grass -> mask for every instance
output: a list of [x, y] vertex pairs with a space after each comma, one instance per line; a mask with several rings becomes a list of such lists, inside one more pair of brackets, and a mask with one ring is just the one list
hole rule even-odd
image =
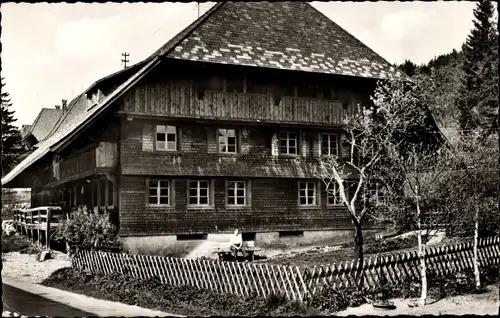
[[91, 275], [68, 268], [64, 268], [55, 272], [41, 284], [82, 294], [92, 297], [144, 307], [169, 313], [192, 316], [290, 316], [294, 315], [307, 316], [324, 314], [325, 313], [313, 307], [309, 307], [301, 303], [288, 301], [281, 296], [273, 295], [265, 299], [253, 295], [245, 297], [234, 295], [217, 293], [188, 286], [171, 286], [162, 284], [158, 279], [152, 279], [143, 281], [130, 277], [116, 274], [106, 275]]

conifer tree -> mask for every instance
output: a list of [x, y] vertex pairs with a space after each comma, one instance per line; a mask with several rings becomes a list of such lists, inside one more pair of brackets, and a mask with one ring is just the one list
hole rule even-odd
[[14, 116], [14, 111], [10, 109], [12, 105], [9, 95], [4, 88], [5, 85], [4, 78], [1, 78], [1, 129], [2, 135], [1, 140], [2, 144], [1, 163], [2, 175], [4, 175], [13, 168], [16, 162], [16, 158], [22, 151], [22, 141], [20, 132], [14, 124], [17, 120]]
[[498, 100], [498, 89], [488, 89], [488, 86], [495, 85], [498, 87], [498, 78], [495, 74], [493, 67], [498, 67], [497, 33], [493, 19], [494, 7], [490, 1], [480, 0], [474, 10], [474, 26], [462, 48], [464, 56], [462, 67], [464, 72], [464, 76], [457, 101], [457, 106], [459, 110], [459, 122], [461, 130], [465, 133], [479, 126], [484, 129], [490, 129], [494, 123], [487, 119], [491, 116], [493, 104]]

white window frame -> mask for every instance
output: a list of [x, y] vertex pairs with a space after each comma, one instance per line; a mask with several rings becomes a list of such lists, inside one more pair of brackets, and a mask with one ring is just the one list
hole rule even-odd
[[[324, 156], [331, 156], [329, 155], [338, 156], [339, 154], [339, 142], [338, 134], [332, 133], [322, 133], [320, 139], [320, 147], [321, 155]], [[327, 137], [327, 141], [328, 145], [326, 149], [323, 145], [324, 137]], [[335, 143], [335, 147], [333, 153], [332, 150], [332, 141], [336, 142]], [[327, 150], [326, 154], [322, 151]], [[333, 138], [334, 140], [331, 139]]]
[[[212, 184], [211, 180], [205, 179], [199, 179], [194, 180], [188, 180], [187, 189], [188, 189], [187, 198], [187, 205], [190, 207], [210, 207], [212, 202]], [[207, 191], [207, 203], [200, 203], [200, 199], [206, 196], [201, 196], [200, 193], [202, 189], [206, 189]], [[196, 189], [197, 193], [195, 197], [197, 202], [198, 203], [191, 203], [191, 189]], [[205, 182], [207, 183], [207, 187], [201, 187], [200, 184], [201, 182]], [[196, 182], [196, 188], [192, 188], [191, 185], [192, 182]]]
[[[313, 181], [299, 181], [298, 184], [298, 205], [302, 207], [305, 207], [318, 206], [318, 186], [317, 182]], [[308, 204], [310, 196], [308, 194], [311, 184], [314, 191], [312, 197], [313, 198], [313, 202]], [[306, 199], [306, 203], [301, 203], [301, 202], [302, 197]], [[305, 191], [305, 195], [301, 195], [303, 190]], [[302, 187], [302, 185], [306, 185], [305, 186], [304, 190]]]
[[[172, 188], [172, 184], [171, 180], [167, 179], [155, 178], [147, 178], [147, 191], [146, 202], [148, 206], [158, 207], [159, 206], [171, 206], [172, 198], [171, 199]], [[167, 197], [167, 203], [160, 203], [161, 197]], [[167, 189], [167, 195], [161, 195], [161, 189]], [[156, 195], [151, 195], [150, 193], [151, 189], [156, 190]], [[149, 198], [156, 198], [156, 203], [151, 203]], [[156, 187], [151, 187], [151, 182], [157, 182]], [[165, 188], [165, 182], [167, 186]]]
[[[155, 149], [161, 151], [178, 151], [178, 134], [177, 127], [173, 125], [155, 125]], [[163, 134], [165, 141], [158, 141], [158, 134]], [[169, 136], [174, 135], [174, 141], [169, 141]], [[160, 143], [164, 143], [161, 148]]]
[[[220, 128], [217, 130], [218, 142], [218, 147], [219, 153], [236, 154], [238, 149], [238, 133], [237, 129], [233, 128]], [[229, 135], [229, 131], [232, 131], [234, 135], [232, 137], [234, 138], [234, 151], [229, 151], [229, 146], [233, 146], [232, 144], [229, 144], [229, 138], [231, 138]], [[224, 132], [223, 136], [220, 132]]]
[[[330, 191], [329, 192], [327, 187], [327, 206], [336, 206], [343, 205], [342, 200], [340, 196], [338, 184], [335, 182], [333, 182], [328, 185], [334, 188], [334, 191], [332, 191], [336, 194], [331, 194]], [[335, 203], [330, 203], [330, 200], [333, 196], [334, 202]]]
[[[248, 206], [248, 202], [249, 186], [249, 182], [240, 180], [230, 180], [226, 181], [226, 206], [231, 207], [235, 207]], [[230, 195], [229, 192], [231, 184], [234, 184], [234, 195]], [[238, 196], [237, 192], [242, 189], [243, 191], [243, 196]], [[229, 203], [230, 198], [234, 198], [234, 203]], [[243, 198], [243, 203], [238, 203], [238, 199], [240, 199]], [[243, 185], [243, 187], [240, 186]]]
[[[279, 154], [282, 155], [294, 155], [294, 156], [299, 154], [299, 150], [298, 139], [299, 134], [298, 132], [288, 131], [280, 131], [279, 136]], [[295, 152], [293, 153], [290, 152], [291, 147], [290, 144], [291, 139], [295, 141]], [[286, 142], [286, 152], [282, 152], [283, 148], [282, 145], [282, 141], [285, 140]], [[290, 138], [290, 134], [295, 134], [295, 138]], [[285, 134], [285, 137], [282, 136]]]

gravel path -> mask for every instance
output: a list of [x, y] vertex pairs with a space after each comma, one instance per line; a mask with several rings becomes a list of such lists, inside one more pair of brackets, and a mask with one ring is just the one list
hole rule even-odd
[[7, 276], [17, 280], [32, 283], [40, 283], [58, 269], [71, 266], [70, 260], [66, 254], [55, 251], [51, 251], [52, 258], [39, 263], [36, 259], [36, 255], [24, 254], [17, 252], [11, 252], [2, 254], [3, 267], [2, 276]]
[[428, 304], [423, 307], [409, 307], [410, 299], [393, 299], [396, 309], [392, 310], [378, 309], [369, 304], [365, 304], [361, 306], [347, 309], [343, 311], [336, 313], [335, 316], [364, 315], [386, 316], [407, 315], [413, 315], [417, 316], [424, 315], [439, 315], [443, 314], [460, 315], [472, 314], [477, 315], [497, 315], [499, 307], [499, 283], [487, 286], [488, 292], [481, 294], [473, 294], [448, 297], [432, 303]]

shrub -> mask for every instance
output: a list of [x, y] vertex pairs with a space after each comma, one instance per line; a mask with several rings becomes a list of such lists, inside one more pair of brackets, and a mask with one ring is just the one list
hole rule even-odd
[[12, 252], [19, 251], [30, 246], [31, 243], [27, 237], [16, 234], [9, 236], [7, 236], [3, 231], [2, 234], [2, 253]]
[[122, 248], [118, 239], [116, 227], [110, 222], [108, 213], [91, 212], [87, 211], [86, 207], [82, 207], [70, 214], [68, 219], [64, 220], [59, 224], [54, 237], [57, 240], [62, 240], [68, 243], [71, 249], [77, 248], [82, 249], [87, 249], [107, 251], [118, 251]]

